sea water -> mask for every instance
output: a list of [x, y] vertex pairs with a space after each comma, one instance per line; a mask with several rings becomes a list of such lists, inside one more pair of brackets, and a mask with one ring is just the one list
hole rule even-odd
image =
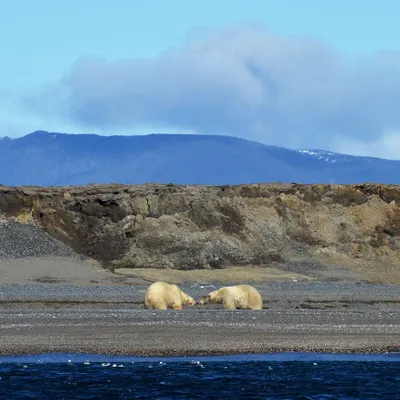
[[378, 399], [393, 400], [400, 399], [400, 354], [364, 355], [339, 355], [296, 353], [203, 357], [117, 357], [81, 354], [52, 354], [29, 356], [0, 357], [0, 398], [9, 399], [226, 399]]

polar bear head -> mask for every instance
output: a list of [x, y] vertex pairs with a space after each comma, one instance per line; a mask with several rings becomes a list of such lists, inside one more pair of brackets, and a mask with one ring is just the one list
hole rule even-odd
[[187, 305], [194, 306], [196, 303], [196, 301], [190, 296], [185, 293], [182, 293], [182, 303], [183, 305]]
[[222, 301], [221, 290], [219, 289], [209, 293], [201, 298], [201, 299], [197, 304], [201, 305], [209, 303], [217, 303]]

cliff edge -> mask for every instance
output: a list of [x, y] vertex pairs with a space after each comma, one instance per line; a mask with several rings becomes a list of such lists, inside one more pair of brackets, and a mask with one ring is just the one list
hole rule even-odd
[[0, 186], [0, 223], [12, 220], [22, 224], [31, 224], [67, 245], [76, 252], [102, 262], [105, 267], [114, 270], [118, 268], [166, 268], [182, 270], [203, 269], [219, 269], [229, 267], [272, 266], [312, 277], [331, 271], [330, 278], [334, 279], [334, 271], [341, 270], [342, 277], [347, 274], [369, 282], [400, 283], [400, 186], [374, 184], [342, 185], [254, 184], [234, 186], [185, 186], [169, 184], [123, 185], [97, 185], [57, 187], [12, 187]]

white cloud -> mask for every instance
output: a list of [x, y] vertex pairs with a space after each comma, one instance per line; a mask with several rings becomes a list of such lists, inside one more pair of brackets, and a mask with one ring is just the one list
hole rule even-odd
[[332, 149], [337, 152], [347, 154], [361, 156], [367, 156], [384, 158], [396, 160], [400, 160], [400, 131], [395, 131], [389, 130], [377, 138], [376, 139], [364, 141], [350, 138], [340, 138], [335, 140], [332, 144]]
[[202, 36], [193, 36], [183, 47], [171, 49], [155, 59], [132, 59], [108, 63], [102, 60], [79, 60], [61, 80], [48, 87], [43, 93], [31, 97], [26, 104], [49, 117], [54, 115], [68, 122], [94, 129], [108, 129], [114, 132], [134, 130], [143, 125], [162, 126], [178, 131], [228, 134], [292, 148], [318, 148], [333, 149], [339, 147], [373, 151], [376, 143], [380, 143], [382, 156], [390, 155], [391, 147], [386, 141], [394, 140], [381, 135], [390, 127], [400, 132], [400, 114], [397, 109], [400, 102], [400, 52], [382, 52], [367, 59], [350, 59], [328, 45], [310, 37], [279, 36], [259, 28], [241, 26], [208, 32]]

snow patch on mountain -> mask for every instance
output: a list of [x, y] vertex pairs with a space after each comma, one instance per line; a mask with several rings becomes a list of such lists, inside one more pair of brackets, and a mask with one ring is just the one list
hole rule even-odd
[[300, 153], [311, 156], [311, 157], [331, 163], [348, 163], [353, 161], [357, 157], [328, 151], [316, 149], [299, 149], [301, 150], [296, 150]]

